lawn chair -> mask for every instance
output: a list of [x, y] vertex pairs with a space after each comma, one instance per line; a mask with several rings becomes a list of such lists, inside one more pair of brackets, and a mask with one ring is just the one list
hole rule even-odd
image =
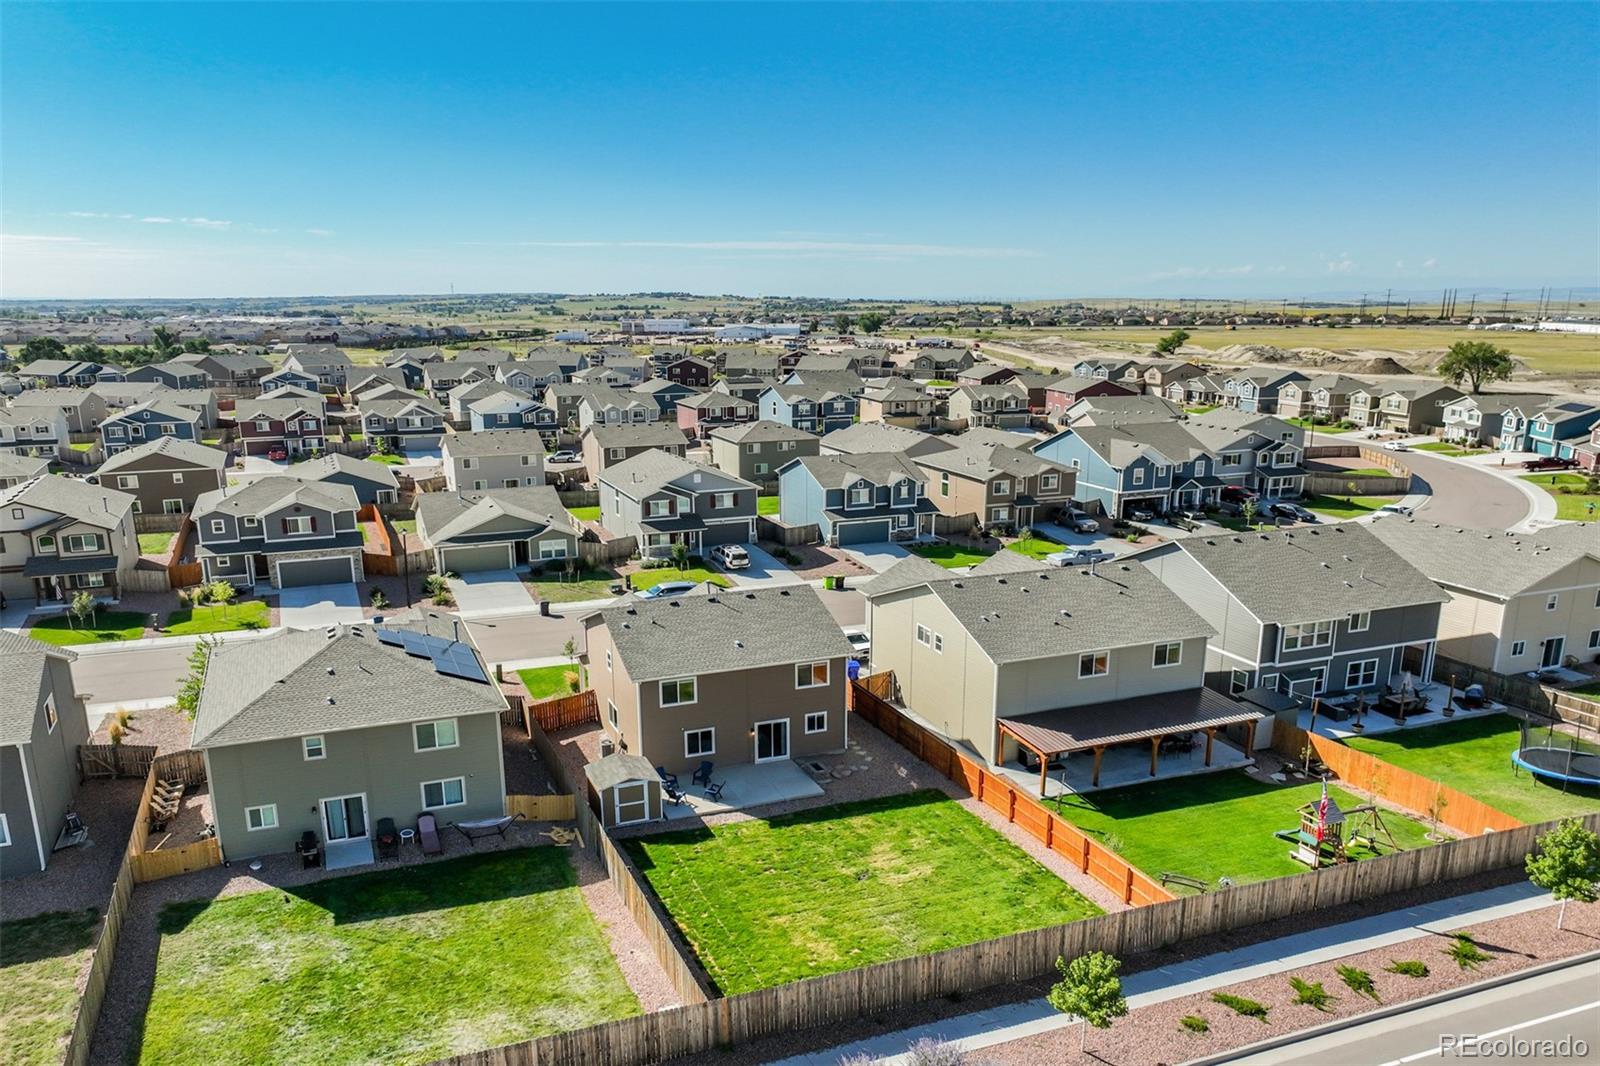
[[703, 760], [697, 770], [695, 770], [692, 776], [692, 784], [701, 785], [709, 785], [714, 765], [712, 761], [708, 760]]
[[675, 788], [679, 787], [678, 779], [676, 775], [665, 770], [663, 766], [657, 765], [655, 768], [663, 785]]
[[677, 785], [675, 781], [669, 783], [664, 781], [662, 784], [662, 792], [668, 801], [674, 804], [683, 805], [687, 803], [687, 796]]
[[704, 789], [706, 797], [714, 801], [719, 801], [725, 786], [725, 782], [721, 782], [713, 784], [708, 781]]
[[398, 860], [400, 837], [393, 818], [379, 818], [376, 827], [375, 844], [378, 860], [392, 859]]
[[430, 813], [423, 813], [418, 816], [416, 823], [417, 839], [423, 855], [437, 855], [442, 854], [444, 850], [439, 835], [435, 816]]

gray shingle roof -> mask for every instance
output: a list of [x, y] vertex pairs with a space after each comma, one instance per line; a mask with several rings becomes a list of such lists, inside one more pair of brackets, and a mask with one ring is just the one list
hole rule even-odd
[[1442, 584], [1506, 598], [1522, 592], [1586, 555], [1600, 559], [1600, 530], [1569, 526], [1574, 532], [1543, 536], [1496, 531], [1470, 530], [1395, 516], [1371, 524], [1371, 533], [1432, 579]]
[[39, 689], [38, 680], [44, 669], [47, 659], [52, 657], [69, 661], [76, 659], [76, 654], [66, 649], [45, 644], [9, 630], [0, 630], [0, 658], [5, 664], [5, 684], [0, 686], [0, 747], [31, 743]]
[[805, 431], [767, 419], [762, 419], [742, 424], [718, 427], [710, 433], [710, 437], [737, 443], [757, 443], [796, 440], [807, 438], [815, 439], [815, 435]]
[[657, 421], [648, 423], [594, 424], [585, 430], [585, 434], [592, 435], [601, 447], [679, 447], [687, 445], [687, 437], [677, 424]]
[[898, 453], [869, 453], [857, 455], [822, 455], [801, 457], [797, 459], [819, 484], [826, 488], [843, 488], [864, 477], [875, 485], [889, 485], [903, 478], [909, 478], [918, 483], [926, 483], [927, 475], [907, 457]]
[[[403, 649], [379, 643], [370, 625], [361, 625], [329, 639], [324, 631], [285, 631], [260, 640], [222, 644], [212, 650], [194, 724], [190, 746], [205, 748], [484, 713], [498, 713], [506, 706], [497, 686], [441, 675], [428, 659], [408, 655]], [[424, 628], [449, 636], [454, 630], [449, 621], [437, 618], [416, 626], [394, 626], [389, 628]]]
[[811, 586], [798, 585], [772, 589], [719, 590], [712, 595], [694, 595], [670, 600], [632, 601], [598, 612], [630, 676], [635, 682], [812, 661], [850, 656], [851, 649], [838, 624]]
[[821, 439], [822, 447], [849, 454], [888, 453], [899, 453], [920, 445], [924, 446], [921, 453], [955, 446], [952, 440], [941, 438], [913, 429], [877, 422], [861, 422], [825, 434]]
[[393, 489], [398, 489], [398, 478], [391, 465], [360, 459], [340, 453], [329, 453], [317, 458], [289, 467], [288, 476], [307, 481], [318, 482], [338, 474], [344, 474], [363, 479]]
[[530, 429], [503, 429], [446, 434], [441, 447], [453, 457], [536, 454], [543, 455], [545, 450], [538, 431]]
[[107, 459], [100, 468], [99, 473], [113, 472], [150, 455], [162, 455], [200, 467], [220, 470], [226, 465], [228, 456], [225, 451], [173, 437], [161, 437], [122, 451]]
[[255, 480], [246, 485], [204, 493], [197, 498], [194, 509], [196, 519], [215, 511], [236, 515], [258, 515], [292, 501], [329, 510], [333, 512], [358, 510], [360, 505], [353, 486], [320, 482], [306, 482], [294, 477], [275, 475]]
[[[548, 485], [458, 492], [422, 493], [416, 499], [417, 516], [431, 546], [470, 535], [485, 523], [507, 516], [523, 520], [528, 529], [542, 534], [546, 529], [571, 535], [576, 534], [556, 491]], [[502, 539], [511, 540], [515, 534], [506, 531]]]
[[132, 495], [75, 479], [51, 476], [39, 476], [0, 491], [0, 504], [19, 503], [61, 515], [101, 528], [111, 528], [117, 526], [136, 500]]
[[1071, 474], [1070, 468], [1029, 452], [1015, 448], [979, 443], [919, 457], [916, 461], [919, 466], [952, 473], [964, 477], [985, 481], [998, 476], [1022, 478], [1048, 472]]
[[46, 473], [48, 469], [49, 461], [45, 459], [29, 457], [6, 452], [0, 452], [0, 478], [29, 478]]
[[660, 450], [642, 452], [600, 473], [597, 479], [631, 499], [641, 499], [670, 485], [683, 491], [702, 493], [707, 492], [746, 489], [757, 491], [757, 486], [715, 468], [695, 463]]
[[1451, 597], [1364, 525], [1346, 523], [1277, 533], [1185, 538], [1175, 546], [1188, 553], [1238, 599], [1255, 616], [1265, 623], [1292, 623], [1327, 619], [1367, 611], [1425, 604], [1443, 604]]

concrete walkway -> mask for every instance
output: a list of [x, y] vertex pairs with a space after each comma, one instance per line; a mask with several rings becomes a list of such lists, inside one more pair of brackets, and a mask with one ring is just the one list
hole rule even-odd
[[[1122, 982], [1130, 1010], [1336, 959], [1552, 905], [1551, 896], [1527, 883], [1518, 883], [1376, 915], [1128, 975]], [[845, 1058], [863, 1054], [894, 1065], [909, 1063], [908, 1048], [922, 1039], [952, 1042], [969, 1051], [1078, 1024], [1075, 1018], [1057, 1012], [1041, 999], [980, 1011], [780, 1061], [780, 1066], [832, 1066]]]

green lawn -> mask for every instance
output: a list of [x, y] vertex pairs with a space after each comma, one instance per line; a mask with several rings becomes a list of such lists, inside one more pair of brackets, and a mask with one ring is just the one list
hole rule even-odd
[[1064, 546], [1045, 537], [1036, 536], [1029, 538], [1016, 540], [1006, 545], [1007, 549], [1040, 561], [1050, 554], [1064, 550]]
[[575, 690], [565, 681], [568, 673], [577, 675], [581, 672], [577, 663], [519, 670], [517, 673], [533, 699], [544, 699], [571, 694]]
[[1307, 418], [1285, 418], [1284, 422], [1318, 433], [1334, 435], [1351, 432], [1355, 427], [1340, 428], [1337, 423], [1315, 422]]
[[668, 581], [686, 581], [698, 583], [709, 581], [721, 587], [729, 587], [731, 583], [725, 576], [702, 567], [692, 566], [680, 571], [677, 566], [669, 566], [637, 571], [631, 575], [631, 587], [635, 590], [643, 590]]
[[975, 565], [994, 553], [980, 549], [959, 546], [943, 542], [927, 544], [914, 544], [906, 546], [910, 552], [934, 562], [943, 567], [956, 568]]
[[1372, 476], [1391, 477], [1398, 476], [1392, 471], [1384, 468], [1374, 467], [1358, 468], [1341, 471], [1341, 473], [1358, 476]]
[[95, 442], [73, 442], [68, 445], [69, 449], [78, 452], [88, 452], [95, 446]]
[[[1173, 779], [1066, 798], [1059, 807], [1064, 818], [1098, 838], [1153, 878], [1170, 871], [1214, 883], [1224, 876], [1235, 882], [1251, 882], [1303, 872], [1308, 868], [1288, 856], [1292, 844], [1273, 835], [1275, 831], [1299, 828], [1298, 808], [1320, 797], [1320, 784], [1281, 786], [1257, 782], [1242, 771], [1227, 771]], [[1425, 845], [1425, 825], [1386, 810], [1382, 818], [1402, 849]], [[1330, 787], [1330, 794], [1342, 809], [1349, 810], [1365, 802], [1341, 788]], [[1362, 848], [1351, 849], [1358, 858], [1371, 854]]]
[[775, 515], [779, 513], [780, 507], [780, 497], [776, 496], [760, 496], [758, 499], [758, 514], [763, 515]]
[[1218, 405], [1199, 405], [1201, 406], [1185, 407], [1184, 409], [1186, 413], [1193, 414], [1206, 414], [1218, 409]]
[[388, 465], [405, 465], [406, 461], [404, 457], [396, 455], [386, 455], [372, 454], [367, 457], [370, 461], [381, 463]]
[[1309, 495], [1299, 501], [1302, 505], [1316, 513], [1339, 519], [1350, 519], [1369, 514], [1388, 504], [1395, 503], [1401, 497], [1395, 496], [1359, 496], [1349, 497], [1339, 496]]
[[1576, 686], [1566, 690], [1573, 694], [1600, 698], [1600, 681], [1595, 681]]
[[137, 535], [141, 555], [160, 556], [166, 553], [175, 536], [175, 532], [159, 532], [157, 533], [143, 533]]
[[77, 998], [76, 980], [90, 952], [98, 919], [95, 908], [82, 910], [54, 912], [27, 919], [0, 923], [0, 1060], [12, 1066], [59, 1066], [64, 1045], [76, 1021]]
[[992, 828], [940, 792], [924, 792], [827, 807], [769, 818], [632, 839], [623, 842], [723, 993], [734, 994], [1097, 915], [1100, 910]]
[[1600, 790], [1571, 785], [1565, 793], [1558, 784], [1545, 783], [1525, 771], [1515, 771], [1510, 758], [1519, 745], [1519, 721], [1507, 715], [1492, 715], [1374, 736], [1353, 737], [1346, 741], [1351, 747], [1455, 788], [1525, 822], [1532, 823], [1600, 811]]
[[138, 639], [142, 637], [149, 615], [142, 613], [101, 609], [79, 629], [68, 614], [55, 615], [41, 621], [29, 631], [29, 635], [39, 641], [59, 646], [102, 643]]
[[202, 437], [201, 444], [208, 446], [220, 446], [222, 443], [222, 437], [218, 436], [212, 436], [208, 437]]
[[1586, 486], [1588, 478], [1585, 474], [1559, 473], [1524, 475], [1522, 479], [1536, 485], [1550, 494], [1557, 504], [1557, 519], [1588, 521], [1600, 516], [1600, 494], [1588, 494], [1578, 491], [1564, 493], [1559, 490], [1563, 487], [1574, 490], [1580, 490]]
[[1489, 449], [1485, 448], [1467, 448], [1448, 441], [1433, 441], [1411, 446], [1414, 450], [1430, 452], [1449, 457], [1471, 456], [1488, 453]]
[[640, 1009], [583, 899], [564, 851], [541, 846], [326, 880], [295, 888], [168, 905], [160, 915], [161, 942], [141, 1047], [130, 1057], [141, 1063], [183, 1066], [222, 1063], [421, 1063], [640, 1013]]
[[392, 526], [397, 532], [415, 534], [417, 530], [417, 523], [415, 519], [395, 519], [390, 521]]
[[540, 599], [552, 602], [578, 602], [612, 597], [611, 586], [619, 581], [618, 575], [610, 569], [587, 569], [574, 573], [574, 580], [565, 580], [565, 572], [557, 570], [548, 570], [544, 573], [525, 577], [525, 581]]
[[266, 628], [270, 622], [270, 607], [262, 600], [248, 600], [226, 605], [207, 605], [176, 610], [167, 617], [164, 631], [168, 636], [194, 635]]
[[957, 382], [948, 379], [934, 378], [926, 380], [924, 384], [931, 387], [953, 387]]
[[600, 507], [596, 505], [594, 506], [574, 507], [568, 508], [569, 513], [575, 518], [584, 521], [598, 521], [600, 517]]

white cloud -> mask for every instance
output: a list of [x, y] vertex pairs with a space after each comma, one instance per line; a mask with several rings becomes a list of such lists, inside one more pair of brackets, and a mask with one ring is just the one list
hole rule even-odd
[[325, 237], [332, 236], [334, 231], [321, 228], [308, 228], [304, 231], [310, 235], [321, 237]]
[[1426, 258], [1422, 264], [1425, 269], [1432, 269], [1436, 267], [1437, 263], [1437, 259], [1433, 257]]
[[173, 218], [161, 216], [147, 216], [138, 220], [143, 223], [154, 224], [170, 224], [175, 221]]
[[712, 241], [652, 241], [640, 240], [620, 241], [575, 240], [563, 241], [460, 242], [469, 246], [493, 246], [580, 249], [647, 249], [747, 253], [797, 253], [811, 257], [825, 256], [875, 257], [888, 256], [922, 258], [991, 258], [1038, 257], [1040, 252], [1019, 248], [801, 240], [765, 241], [724, 240]]
[[[1257, 268], [1253, 263], [1234, 267], [1182, 267], [1152, 275], [1153, 280], [1181, 278], [1238, 277], [1253, 275]], [[1268, 272], [1282, 271], [1278, 268], [1269, 268]]]
[[1328, 261], [1326, 265], [1328, 273], [1349, 274], [1355, 270], [1356, 264], [1349, 257], [1349, 253], [1341, 253], [1338, 258]]
[[199, 228], [214, 229], [225, 229], [232, 226], [233, 222], [224, 220], [215, 220], [203, 217], [186, 217], [179, 219], [182, 223]]
[[38, 243], [63, 243], [84, 244], [92, 242], [84, 242], [80, 237], [60, 235], [7, 234], [0, 234], [0, 240], [15, 242]]
[[109, 218], [113, 217], [111, 214], [102, 212], [82, 211], [70, 211], [65, 213], [68, 217], [83, 218]]

